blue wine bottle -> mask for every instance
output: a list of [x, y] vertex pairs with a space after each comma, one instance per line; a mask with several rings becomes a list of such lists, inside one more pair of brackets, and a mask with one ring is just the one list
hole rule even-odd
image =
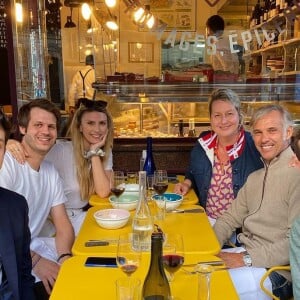
[[147, 175], [153, 175], [153, 174], [156, 169], [153, 157], [152, 150], [152, 137], [147, 137], [147, 153], [144, 165], [143, 170], [146, 171]]

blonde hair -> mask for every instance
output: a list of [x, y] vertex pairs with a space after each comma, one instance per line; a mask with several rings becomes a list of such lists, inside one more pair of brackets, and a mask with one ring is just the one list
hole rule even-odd
[[100, 158], [104, 164], [107, 161], [111, 153], [113, 144], [113, 122], [112, 118], [110, 114], [105, 107], [96, 105], [92, 107], [88, 107], [81, 105], [76, 111], [73, 118], [70, 128], [70, 135], [72, 140], [74, 156], [75, 158], [77, 178], [79, 183], [81, 199], [88, 200], [91, 195], [95, 192], [93, 175], [90, 160], [83, 157], [84, 151], [84, 141], [82, 132], [80, 130], [81, 122], [83, 115], [87, 112], [93, 112], [95, 111], [104, 113], [107, 117], [108, 134], [107, 135], [106, 142], [103, 148], [105, 156]]

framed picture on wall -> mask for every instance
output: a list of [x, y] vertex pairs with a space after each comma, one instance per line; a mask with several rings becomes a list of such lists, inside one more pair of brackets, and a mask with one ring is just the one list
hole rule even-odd
[[196, 31], [196, 0], [179, 0], [175, 1], [163, 0], [150, 0], [150, 4], [151, 10], [155, 16], [168, 25], [167, 26], [166, 30], [171, 30], [175, 29], [179, 31]]
[[134, 63], [153, 63], [154, 59], [154, 47], [153, 43], [135, 42], [129, 42], [128, 45], [128, 61]]

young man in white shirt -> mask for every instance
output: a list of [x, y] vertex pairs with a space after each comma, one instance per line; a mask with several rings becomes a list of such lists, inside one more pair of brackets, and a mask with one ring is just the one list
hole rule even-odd
[[[2, 168], [0, 171], [0, 185], [8, 189], [13, 190], [22, 195], [27, 199], [29, 210], [29, 225], [31, 233], [31, 251], [33, 274], [36, 278], [36, 282], [42, 281], [46, 291], [45, 296], [38, 299], [47, 299], [47, 294], [51, 294], [51, 289], [54, 284], [58, 274], [61, 263], [71, 256], [71, 248], [74, 241], [74, 231], [65, 210], [64, 202], [66, 201], [61, 180], [56, 170], [52, 164], [44, 160], [45, 156], [54, 144], [57, 137], [57, 130], [60, 120], [60, 113], [53, 103], [44, 99], [38, 99], [30, 102], [21, 107], [18, 116], [19, 129], [22, 136], [22, 144], [27, 154], [26, 163], [22, 165], [13, 158], [10, 153], [6, 152]], [[51, 218], [56, 230], [55, 238], [40, 238], [38, 236], [49, 214]]]

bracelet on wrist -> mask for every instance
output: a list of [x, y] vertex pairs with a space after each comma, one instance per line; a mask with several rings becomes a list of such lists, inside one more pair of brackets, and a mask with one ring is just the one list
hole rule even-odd
[[72, 257], [73, 255], [70, 253], [65, 253], [61, 254], [57, 259], [57, 263], [58, 262], [64, 257], [68, 256]]
[[86, 151], [84, 153], [83, 157], [87, 159], [89, 159], [94, 156], [104, 157], [105, 156], [105, 152], [100, 148], [97, 148], [97, 149]]

